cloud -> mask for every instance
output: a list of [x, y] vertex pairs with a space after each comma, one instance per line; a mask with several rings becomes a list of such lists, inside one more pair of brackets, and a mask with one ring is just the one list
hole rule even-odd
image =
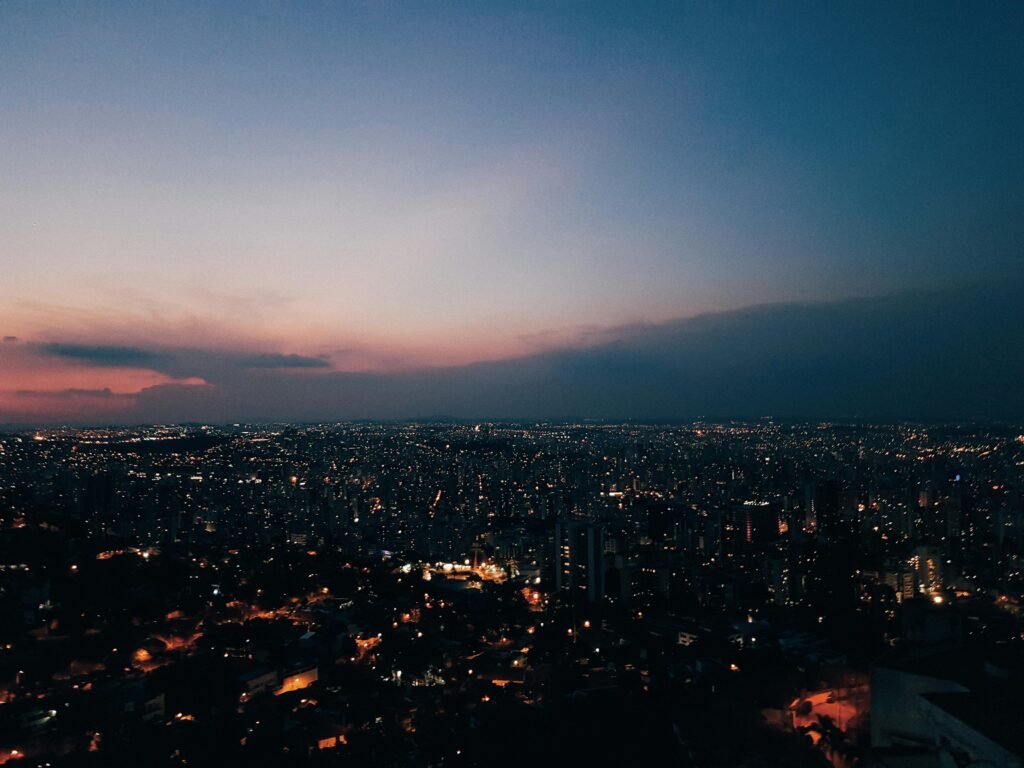
[[39, 351], [46, 355], [71, 359], [100, 366], [123, 367], [153, 367], [162, 360], [164, 356], [156, 352], [132, 346], [71, 344], [63, 343], [45, 343], [38, 346]]
[[[201, 387], [170, 383], [146, 388], [116, 416], [126, 422], [210, 421], [315, 421], [430, 417], [439, 413], [461, 418], [665, 420], [775, 416], [813, 419], [944, 420], [1024, 418], [1018, 383], [1024, 378], [1024, 305], [1015, 286], [1000, 288], [971, 288], [819, 303], [766, 305], [657, 324], [620, 326], [566, 337], [565, 345], [518, 358], [453, 367], [366, 373], [333, 371], [317, 363], [315, 375], [294, 375], [307, 364], [268, 364], [321, 358], [176, 350], [176, 367], [218, 367]], [[253, 376], [252, 363], [265, 359], [264, 370]]]
[[13, 335], [5, 335], [2, 339], [3, 343], [14, 343], [20, 340], [18, 337]]
[[239, 362], [240, 367], [258, 369], [314, 369], [331, 368], [330, 360], [318, 357], [310, 357], [293, 354], [262, 354], [241, 358]]
[[199, 377], [211, 381], [229, 379], [244, 371], [260, 369], [267, 370], [326, 370], [332, 367], [329, 358], [279, 353], [252, 353], [229, 349], [213, 349], [178, 347], [145, 348], [136, 346], [101, 344], [85, 344], [52, 342], [34, 345], [34, 351], [48, 357], [64, 359], [103, 368], [121, 368], [153, 370], [179, 380]]
[[79, 399], [84, 398], [110, 400], [120, 399], [129, 400], [135, 397], [135, 393], [115, 393], [109, 388], [95, 389], [73, 388], [51, 391], [45, 390], [18, 390], [14, 393], [17, 397], [36, 398]]

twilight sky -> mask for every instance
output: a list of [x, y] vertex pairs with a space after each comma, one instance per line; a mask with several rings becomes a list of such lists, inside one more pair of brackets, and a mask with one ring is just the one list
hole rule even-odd
[[571, 2], [79, 2], [4, 0], [0, 13], [0, 423], [394, 417], [404, 416], [658, 418], [745, 415], [991, 418], [1024, 416], [1018, 393], [1024, 342], [1018, 287], [1024, 284], [1024, 5], [1014, 2], [575, 3]]

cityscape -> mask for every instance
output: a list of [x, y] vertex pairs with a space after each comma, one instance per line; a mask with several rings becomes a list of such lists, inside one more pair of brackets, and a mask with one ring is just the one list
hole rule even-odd
[[0, 0], [0, 768], [1024, 768], [1024, 1], [1001, 0]]
[[12, 765], [513, 765], [574, 761], [598, 764], [757, 765], [965, 765], [964, 760], [1020, 765], [1024, 660], [1024, 494], [1024, 430], [1007, 427], [789, 423], [763, 421], [666, 425], [578, 423], [355, 423], [35, 430], [0, 436], [0, 672], [1, 760]]

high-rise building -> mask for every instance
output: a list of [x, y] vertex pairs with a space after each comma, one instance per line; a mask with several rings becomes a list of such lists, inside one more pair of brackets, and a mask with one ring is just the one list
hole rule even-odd
[[593, 603], [603, 599], [605, 592], [604, 546], [604, 534], [601, 528], [589, 523], [560, 521], [555, 523], [554, 538], [555, 558], [554, 556], [556, 590], [569, 593], [573, 600]]
[[805, 527], [826, 536], [835, 533], [839, 521], [840, 503], [840, 491], [838, 483], [832, 479], [827, 481], [809, 483], [805, 488]]
[[755, 501], [746, 501], [735, 510], [735, 522], [738, 527], [739, 539], [743, 544], [754, 544], [765, 543], [777, 540], [780, 535], [780, 519], [777, 506], [769, 502]]

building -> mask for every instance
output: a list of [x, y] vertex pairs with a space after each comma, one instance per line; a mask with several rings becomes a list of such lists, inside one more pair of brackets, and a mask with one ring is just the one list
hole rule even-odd
[[970, 766], [995, 766], [999, 768], [1021, 768], [1024, 764], [1024, 707], [1019, 698], [1022, 669], [1020, 659], [981, 657], [962, 648], [948, 648], [941, 650], [911, 650], [879, 664], [871, 675], [871, 733], [872, 763], [881, 766], [915, 766], [942, 768], [966, 768]]
[[554, 530], [554, 580], [556, 590], [568, 594], [575, 601], [593, 603], [602, 599], [605, 595], [604, 532], [597, 526], [588, 523], [557, 521]]

